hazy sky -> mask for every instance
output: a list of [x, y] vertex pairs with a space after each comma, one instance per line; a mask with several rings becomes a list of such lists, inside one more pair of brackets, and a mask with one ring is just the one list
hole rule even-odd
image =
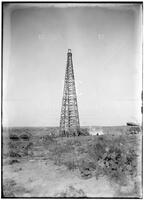
[[59, 126], [61, 108], [67, 55], [68, 48], [72, 49], [74, 69], [80, 121], [80, 125], [122, 125], [129, 121], [140, 122], [141, 116], [140, 111], [141, 101], [140, 103], [141, 80], [141, 8], [140, 4], [127, 5], [111, 4], [106, 5], [98, 4], [94, 6], [85, 6], [76, 4], [72, 6], [60, 4], [56, 6], [45, 4], [8, 4], [4, 8], [4, 63], [3, 67], [4, 75], [4, 113], [3, 124], [7, 126]]

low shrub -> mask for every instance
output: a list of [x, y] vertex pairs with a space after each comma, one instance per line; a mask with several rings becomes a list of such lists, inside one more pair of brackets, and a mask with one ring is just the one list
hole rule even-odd
[[11, 139], [9, 140], [18, 141], [20, 139], [16, 134], [10, 134], [9, 138]]
[[10, 197], [8, 198], [15, 197], [22, 197], [23, 195], [23, 194], [31, 192], [29, 191], [21, 185], [19, 185], [14, 181], [16, 180], [10, 179], [5, 179], [3, 184], [2, 193], [2, 197]]
[[68, 170], [73, 170], [77, 168], [77, 162], [76, 164], [75, 160], [71, 159], [67, 160], [65, 160], [60, 163], [63, 164], [67, 167]]
[[9, 145], [9, 156], [12, 157], [21, 157], [30, 155], [32, 153], [32, 149], [33, 143], [31, 142], [19, 142], [17, 143], [13, 142], [15, 143], [10, 142]]
[[9, 154], [10, 157], [20, 157], [22, 156], [18, 153], [14, 151], [10, 151]]
[[55, 164], [60, 165], [64, 165], [70, 170], [79, 169], [82, 178], [90, 178], [95, 175], [97, 179], [100, 176], [107, 176], [111, 180], [118, 183], [122, 184], [126, 183], [128, 175], [132, 178], [137, 175], [137, 156], [136, 152], [135, 143], [136, 137], [132, 141], [130, 136], [122, 135], [117, 136], [113, 137], [111, 136], [103, 135], [98, 137], [86, 136], [73, 137], [69, 138], [58, 139], [56, 143], [49, 147], [49, 151], [51, 155], [51, 159], [54, 160]]
[[81, 136], [86, 136], [90, 135], [88, 129], [86, 128], [82, 128], [78, 131], [78, 135]]
[[20, 161], [16, 159], [13, 159], [9, 161], [10, 166], [11, 165], [15, 163], [19, 163]]
[[4, 182], [3, 186], [2, 195], [4, 197], [15, 197], [15, 193], [14, 193], [13, 189], [16, 185], [16, 182], [14, 180], [10, 179], [6, 179]]
[[55, 196], [58, 197], [65, 198], [66, 197], [70, 197], [68, 198], [73, 197], [86, 197], [86, 196], [85, 192], [81, 189], [77, 189], [71, 185], [67, 188], [66, 189], [66, 190], [56, 194]]
[[52, 143], [54, 142], [54, 138], [53, 137], [49, 135], [46, 135], [41, 137], [42, 142], [47, 144]]
[[103, 175], [107, 175], [110, 179], [121, 184], [125, 184], [129, 175], [132, 179], [136, 174], [137, 169], [137, 156], [135, 152], [131, 149], [127, 149], [127, 147], [125, 146], [121, 147], [115, 143], [109, 147], [109, 150], [104, 152], [103, 156], [99, 159], [98, 166], [96, 170], [99, 175], [99, 171], [98, 173], [99, 169], [102, 174], [103, 172]]
[[19, 137], [23, 140], [29, 141], [30, 140], [30, 136], [26, 134], [23, 134]]
[[96, 162], [101, 159], [102, 159], [103, 155], [104, 154], [106, 150], [105, 151], [106, 147], [105, 141], [103, 141], [103, 138], [98, 138], [95, 142], [88, 145], [88, 152], [89, 156], [95, 160]]
[[127, 133], [130, 134], [139, 134], [141, 131], [141, 127], [139, 126], [132, 126], [128, 129]]
[[84, 158], [86, 159], [81, 159], [78, 161], [78, 165], [81, 177], [87, 179], [92, 177], [96, 169], [96, 161], [95, 163], [92, 159], [88, 158]]

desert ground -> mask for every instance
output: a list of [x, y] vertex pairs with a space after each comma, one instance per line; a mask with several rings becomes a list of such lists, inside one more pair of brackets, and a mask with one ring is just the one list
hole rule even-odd
[[2, 160], [3, 158], [2, 179], [2, 196], [5, 197], [125, 197], [142, 198], [142, 191], [141, 187], [142, 183], [141, 174], [142, 169], [141, 165], [142, 139], [141, 131], [134, 130], [126, 127], [115, 127], [103, 128], [104, 135], [89, 135], [87, 131], [83, 131], [84, 134], [80, 136], [70, 137], [58, 137], [58, 128], [54, 128], [5, 128], [3, 131], [3, 152]]

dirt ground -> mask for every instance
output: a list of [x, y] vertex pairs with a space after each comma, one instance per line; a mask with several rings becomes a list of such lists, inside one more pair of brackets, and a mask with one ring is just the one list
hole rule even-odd
[[4, 180], [11, 179], [15, 181], [17, 185], [22, 187], [24, 189], [19, 191], [14, 195], [21, 197], [52, 197], [59, 196], [60, 193], [65, 191], [69, 186], [72, 186], [77, 189], [82, 189], [87, 197], [112, 197], [116, 195], [116, 188], [115, 188], [110, 184], [106, 178], [102, 177], [97, 180], [93, 178], [86, 180], [82, 179], [77, 172], [78, 171], [73, 172], [68, 170], [63, 166], [58, 166], [54, 165], [52, 161], [48, 160], [49, 161], [39, 160], [31, 160], [27, 161], [24, 161], [20, 163], [13, 164], [12, 166], [8, 165], [4, 166], [3, 176]]

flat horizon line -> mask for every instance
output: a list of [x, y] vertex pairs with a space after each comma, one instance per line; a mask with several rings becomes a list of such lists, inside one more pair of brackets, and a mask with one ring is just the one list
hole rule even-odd
[[[59, 126], [1, 126], [1, 128], [59, 128]], [[117, 127], [128, 126], [126, 125], [89, 125], [85, 126], [79, 126], [82, 127]]]

